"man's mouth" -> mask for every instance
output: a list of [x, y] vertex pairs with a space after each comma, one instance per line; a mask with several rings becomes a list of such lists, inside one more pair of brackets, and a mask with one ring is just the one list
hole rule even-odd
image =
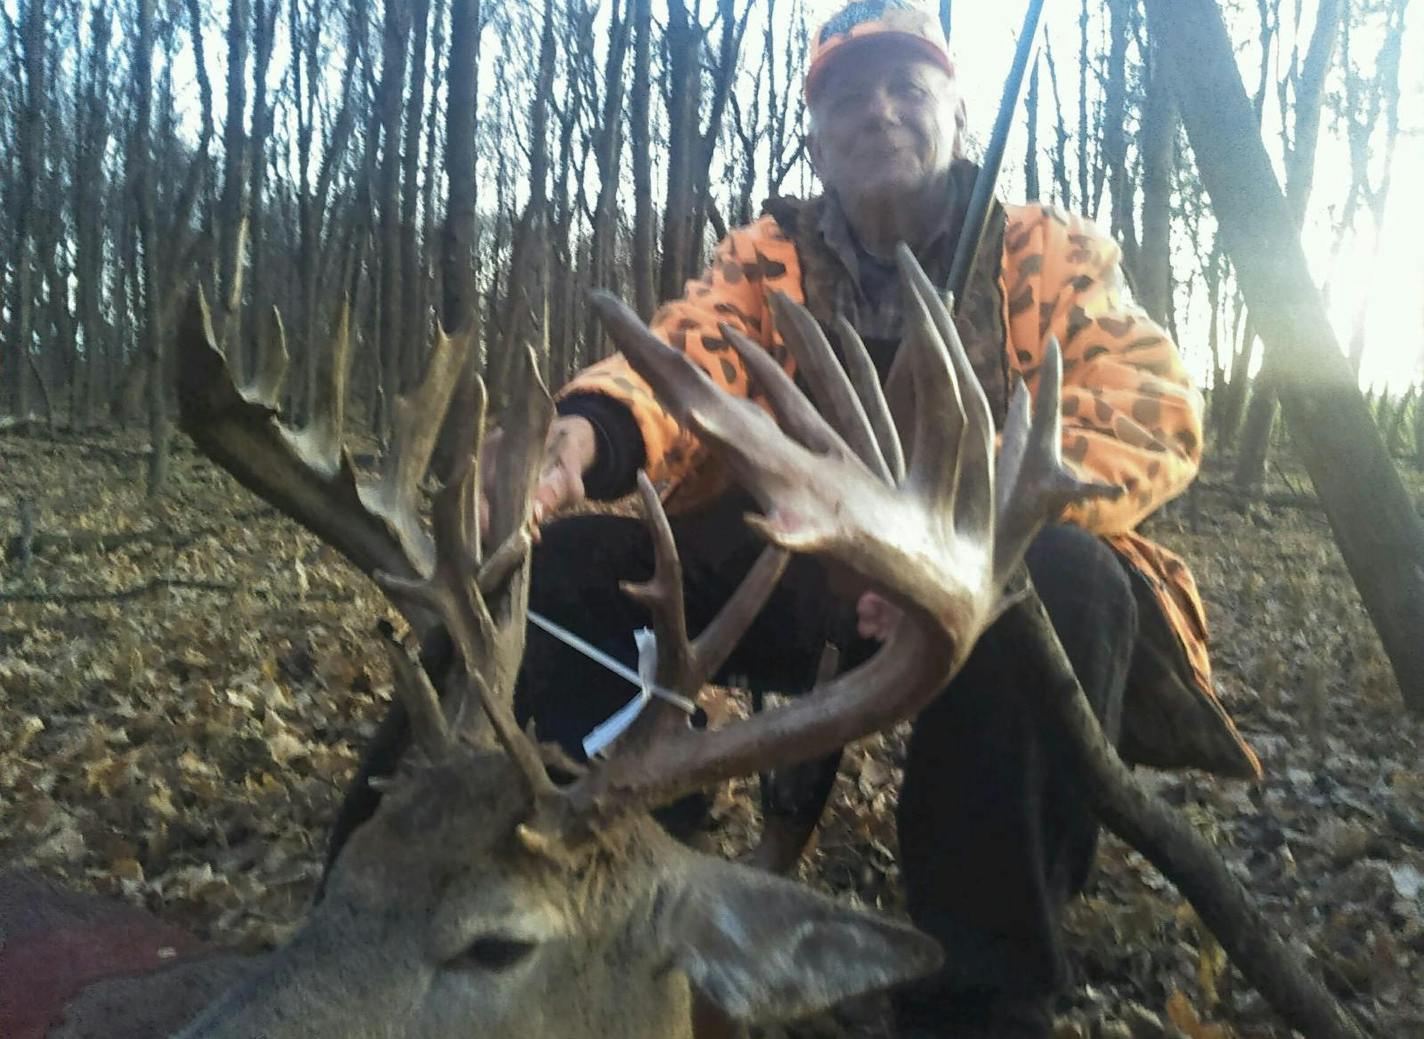
[[907, 151], [909, 145], [886, 138], [866, 140], [861, 147], [872, 156], [880, 156]]

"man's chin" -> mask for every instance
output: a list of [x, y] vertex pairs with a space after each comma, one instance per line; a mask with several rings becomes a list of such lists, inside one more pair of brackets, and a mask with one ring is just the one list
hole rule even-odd
[[879, 205], [903, 202], [907, 197], [916, 195], [927, 187], [927, 179], [918, 172], [882, 169], [863, 178], [857, 186], [855, 194], [862, 204]]

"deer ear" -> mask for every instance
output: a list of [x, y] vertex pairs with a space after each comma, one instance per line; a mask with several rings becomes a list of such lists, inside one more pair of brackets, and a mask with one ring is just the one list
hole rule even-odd
[[678, 864], [683, 867], [664, 886], [656, 925], [667, 956], [685, 972], [694, 990], [732, 1019], [744, 1023], [790, 1019], [823, 1010], [844, 999], [883, 989], [930, 973], [943, 962], [939, 944], [907, 924], [848, 907], [793, 882], [744, 866], [698, 855]]

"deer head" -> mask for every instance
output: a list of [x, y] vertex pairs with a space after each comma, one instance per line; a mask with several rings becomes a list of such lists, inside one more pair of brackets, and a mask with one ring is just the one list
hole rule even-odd
[[[913, 308], [903, 355], [918, 377], [917, 423], [904, 453], [858, 338], [842, 328], [844, 369], [810, 315], [784, 299], [775, 304], [789, 343], [823, 406], [818, 412], [762, 348], [726, 330], [779, 418], [724, 394], [610, 296], [594, 302], [611, 335], [669, 409], [720, 453], [764, 509], [750, 520], [770, 546], [721, 615], [692, 641], [685, 628], [677, 553], [656, 492], [642, 479], [641, 501], [658, 550], [655, 577], [629, 591], [648, 602], [658, 634], [658, 684], [693, 696], [731, 649], [778, 578], [789, 550], [815, 552], [903, 605], [906, 617], [874, 658], [782, 709], [704, 732], [655, 702], [606, 758], [586, 768], [560, 763], [515, 725], [511, 699], [524, 642], [529, 548], [527, 506], [552, 408], [529, 355], [522, 360], [504, 420], [487, 556], [473, 534], [483, 409], [446, 416], [451, 390], [469, 351], [469, 335], [437, 336], [422, 383], [396, 409], [396, 440], [379, 476], [361, 477], [341, 447], [345, 330], [322, 361], [325, 389], [307, 430], [294, 431], [277, 418], [280, 344], [268, 352], [251, 387], [237, 388], [214, 345], [204, 304], [195, 300], [182, 331], [182, 421], [202, 449], [248, 486], [317, 533], [378, 582], [417, 636], [442, 624], [467, 663], [439, 692], [387, 627], [396, 688], [411, 716], [415, 744], [373, 818], [355, 832], [334, 866], [325, 897], [290, 943], [181, 1033], [187, 1037], [688, 1037], [692, 989], [739, 1021], [792, 1017], [932, 971], [940, 960], [936, 944], [904, 924], [844, 907], [797, 884], [682, 848], [651, 822], [646, 810], [723, 779], [814, 757], [912, 715], [942, 688], [1010, 598], [1005, 585], [1035, 529], [1070, 500], [1099, 490], [1073, 480], [1058, 460], [1058, 353], [1051, 349], [1033, 416], [1021, 386], [1004, 429], [997, 494], [990, 413], [945, 308], [906, 250], [900, 259]], [[443, 422], [451, 421], [468, 447], [433, 498], [429, 527], [420, 518], [419, 486]]]

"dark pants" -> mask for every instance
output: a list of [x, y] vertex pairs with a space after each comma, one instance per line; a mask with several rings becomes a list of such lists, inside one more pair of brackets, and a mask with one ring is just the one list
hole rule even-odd
[[[897, 820], [910, 917], [946, 948], [944, 971], [901, 996], [901, 1016], [944, 1027], [947, 1014], [991, 1012], [998, 1004], [1043, 1004], [1065, 978], [1059, 916], [1067, 899], [1081, 890], [1093, 859], [1098, 828], [1061, 741], [1035, 710], [1030, 687], [1038, 678], [1027, 656], [995, 627], [985, 633], [951, 686], [914, 721]], [[1115, 740], [1137, 622], [1128, 576], [1110, 548], [1078, 528], [1060, 525], [1044, 529], [1028, 552], [1028, 567], [1075, 670], [1109, 737]], [[650, 623], [644, 611], [618, 589], [619, 580], [644, 579], [652, 572], [651, 544], [639, 521], [617, 517], [584, 515], [548, 526], [534, 560], [531, 606], [614, 655], [633, 660], [632, 630]], [[753, 687], [795, 693], [809, 688], [825, 640], [843, 629], [818, 562], [798, 556], [723, 672]], [[584, 735], [631, 697], [634, 687], [532, 627], [518, 701], [523, 714], [533, 713], [540, 735], [576, 751]], [[688, 628], [694, 633], [709, 621], [754, 560], [761, 546], [739, 520], [745, 504], [730, 498], [707, 512], [672, 522], [683, 561]], [[859, 639], [844, 647], [843, 661], [862, 659], [877, 647]]]

